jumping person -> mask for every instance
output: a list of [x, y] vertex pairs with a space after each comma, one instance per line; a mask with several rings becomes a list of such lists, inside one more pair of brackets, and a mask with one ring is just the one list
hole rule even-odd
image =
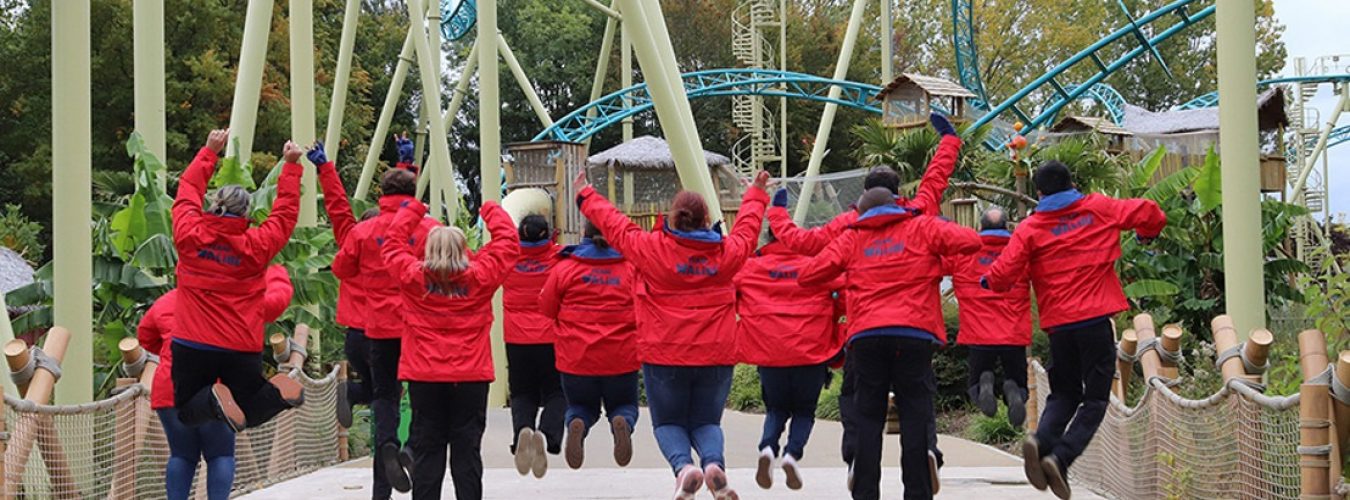
[[[351, 372], [358, 379], [345, 381], [337, 392], [337, 419], [345, 428], [352, 425], [351, 405], [370, 403], [370, 383], [368, 357], [368, 343], [364, 333], [364, 321], [359, 315], [363, 312], [364, 284], [357, 278], [340, 280], [336, 312], [336, 323], [347, 327], [344, 343], [344, 353], [348, 360]], [[319, 184], [324, 196], [324, 206], [333, 230], [336, 245], [339, 249], [357, 222], [333, 162], [328, 160], [322, 142], [316, 141], [306, 152], [306, 158], [317, 168]]]
[[[774, 239], [772, 231], [766, 231], [763, 238], [766, 242], [735, 276], [738, 316], [736, 346], [740, 361], [758, 366], [765, 416], [757, 466], [756, 483], [764, 489], [772, 487], [774, 462], [779, 461], [789, 488], [795, 490], [803, 486], [797, 463], [802, 457], [814, 424], [817, 401], [830, 373], [825, 363], [838, 353], [842, 342], [838, 335], [838, 315], [835, 310], [834, 292], [842, 287], [843, 279], [838, 279], [824, 287], [802, 287], [797, 280], [800, 270], [811, 258], [792, 252]], [[790, 421], [791, 425], [785, 449], [780, 447], [780, 439]]]
[[276, 197], [269, 217], [258, 227], [250, 228], [250, 194], [239, 185], [227, 185], [215, 191], [209, 212], [203, 213], [202, 198], [228, 136], [228, 130], [215, 130], [182, 175], [172, 211], [174, 243], [180, 259], [176, 268], [178, 288], [174, 332], [172, 341], [174, 401], [181, 422], [191, 427], [215, 420], [223, 420], [235, 431], [261, 425], [283, 411], [303, 404], [303, 391], [298, 382], [283, 373], [266, 380], [262, 375], [263, 307], [266, 286], [265, 273], [269, 261], [283, 248], [292, 233], [298, 215], [301, 148], [288, 140], [283, 151], [284, 165], [276, 187]]
[[[735, 491], [729, 486], [723, 458], [724, 438], [720, 424], [736, 361], [735, 344], [735, 290], [732, 280], [754, 249], [768, 196], [765, 190], [769, 176], [762, 170], [746, 191], [729, 237], [710, 225], [708, 207], [700, 194], [684, 191], [677, 194], [665, 223], [658, 231], [644, 231], [593, 189], [582, 172], [573, 183], [582, 214], [599, 228], [607, 240], [631, 261], [637, 278], [634, 284], [635, 308], [638, 331], [637, 345], [655, 436], [660, 448], [677, 477], [675, 499], [690, 500], [705, 482], [717, 500], [737, 499]], [[697, 451], [704, 467], [695, 467], [690, 448]]]
[[[407, 329], [404, 299], [399, 292], [400, 284], [388, 268], [380, 250], [390, 240], [389, 228], [402, 204], [414, 199], [417, 181], [412, 169], [413, 145], [405, 136], [396, 138], [399, 157], [397, 167], [382, 174], [380, 182], [381, 196], [378, 201], [379, 215], [357, 224], [342, 243], [332, 263], [333, 275], [344, 283], [351, 279], [364, 285], [366, 294], [362, 316], [365, 322], [370, 388], [370, 402], [374, 423], [375, 459], [373, 463], [373, 499], [388, 498], [390, 488], [405, 493], [413, 487], [408, 471], [412, 465], [411, 454], [403, 449], [399, 440], [401, 386], [399, 376], [403, 337]], [[426, 235], [436, 223], [430, 219], [421, 219], [406, 239], [416, 253], [424, 246]], [[348, 355], [350, 360], [360, 358], [360, 351]]]
[[1144, 243], [1158, 236], [1166, 224], [1166, 216], [1155, 201], [1140, 199], [1116, 199], [1098, 194], [1083, 195], [1074, 187], [1068, 167], [1058, 161], [1048, 161], [1037, 168], [1032, 177], [1041, 198], [1034, 214], [1021, 222], [1008, 245], [980, 282], [995, 291], [1007, 292], [1028, 275], [1036, 291], [1041, 327], [1049, 333], [1051, 354], [1050, 393], [1035, 436], [1027, 438], [1023, 444], [1024, 466], [1028, 481], [1039, 490], [1049, 486], [1059, 498], [1070, 498], [1067, 470], [1091, 441], [1106, 413], [1111, 383], [1114, 379], [1116, 348], [1110, 317], [1129, 308], [1114, 266], [1121, 254], [1119, 232], [1133, 230]]
[[1032, 341], [1029, 286], [1025, 278], [1015, 281], [1009, 293], [1000, 294], [981, 288], [979, 279], [1004, 250], [1011, 237], [1004, 211], [998, 208], [990, 208], [983, 213], [980, 220], [981, 250], [975, 254], [949, 259], [943, 264], [952, 277], [953, 288], [959, 307], [960, 327], [956, 343], [967, 347], [968, 377], [968, 394], [986, 416], [994, 416], [997, 411], [995, 366], [1001, 365], [1002, 377], [1001, 393], [1008, 410], [1008, 421], [1015, 427], [1021, 427], [1026, 417], [1027, 378], [1026, 349]]
[[487, 200], [479, 210], [492, 239], [477, 252], [469, 251], [464, 233], [456, 227], [436, 226], [426, 235], [423, 255], [415, 255], [407, 240], [424, 218], [425, 206], [414, 200], [406, 200], [391, 225], [381, 252], [388, 265], [389, 274], [399, 282], [403, 302], [398, 314], [405, 316], [407, 325], [398, 372], [399, 379], [408, 382], [412, 416], [409, 444], [413, 457], [412, 494], [414, 500], [439, 500], [449, 451], [449, 466], [457, 500], [480, 500], [483, 496], [481, 442], [486, 423], [488, 388], [494, 377], [490, 335], [493, 322], [492, 299], [516, 260], [520, 250], [516, 228], [509, 215], [497, 203]]
[[580, 244], [564, 248], [560, 255], [562, 259], [551, 272], [539, 296], [540, 310], [545, 317], [555, 318], [557, 363], [567, 404], [567, 435], [564, 454], [570, 468], [579, 469], [584, 461], [584, 440], [590, 429], [600, 418], [603, 406], [613, 436], [615, 461], [620, 467], [629, 465], [632, 457], [632, 434], [638, 419], [638, 371], [640, 367], [635, 344], [636, 322], [633, 307], [633, 271], [623, 255], [609, 245], [597, 227], [587, 221]]
[[[172, 356], [171, 344], [176, 323], [174, 318], [178, 297], [178, 290], [171, 290], [155, 301], [138, 324], [137, 337], [143, 349], [159, 357], [159, 365], [154, 375], [151, 391], [151, 407], [157, 414], [164, 430], [170, 453], [165, 469], [166, 495], [169, 500], [187, 500], [190, 496], [198, 462], [203, 460], [207, 465], [206, 483], [207, 499], [224, 500], [230, 497], [235, 471], [235, 434], [223, 421], [209, 421], [195, 427], [186, 426], [179, 420], [177, 410], [173, 407]], [[283, 313], [289, 304], [293, 290], [286, 268], [279, 265], [271, 265], [266, 270], [266, 288], [262, 305], [264, 322], [272, 322]]]
[[946, 341], [940, 296], [941, 258], [972, 253], [980, 248], [977, 233], [935, 216], [917, 215], [895, 204], [890, 191], [876, 187], [865, 192], [856, 209], [861, 213], [856, 222], [800, 271], [799, 280], [803, 286], [824, 286], [844, 274], [848, 316], [850, 370], [855, 370], [856, 440], [854, 499], [874, 500], [880, 497], [882, 439], [886, 421], [888, 393], [893, 391], [901, 421], [901, 464], [905, 498], [931, 498], [934, 487], [932, 474], [935, 458], [930, 450], [936, 427], [933, 404], [936, 387], [931, 354]]
[[507, 359], [508, 383], [514, 438], [511, 447], [518, 473], [525, 475], [532, 471], [535, 477], [542, 478], [547, 471], [548, 455], [561, 453], [564, 419], [567, 409], [555, 360], [554, 319], [541, 313], [539, 307], [540, 292], [552, 268], [558, 261], [559, 245], [555, 243], [548, 219], [542, 215], [532, 214], [522, 218], [519, 225], [520, 254], [503, 286], [503, 334]]

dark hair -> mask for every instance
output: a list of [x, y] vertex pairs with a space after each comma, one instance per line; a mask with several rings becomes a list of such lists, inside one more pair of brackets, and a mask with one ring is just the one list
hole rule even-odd
[[776, 236], [772, 230], [772, 226], [767, 219], [763, 222], [763, 226], [759, 238], [759, 243], [761, 247], [768, 245], [777, 241]]
[[1067, 166], [1059, 161], [1051, 160], [1045, 162], [1037, 168], [1033, 174], [1033, 182], [1042, 196], [1051, 195], [1073, 188], [1071, 175]]
[[524, 217], [519, 224], [518, 233], [522, 242], [536, 242], [543, 241], [549, 238], [550, 234], [550, 225], [548, 219], [542, 215], [532, 214]]
[[980, 226], [981, 230], [1007, 230], [1007, 219], [1006, 214], [1001, 208], [995, 207], [990, 207], [983, 212], [980, 219]]
[[708, 227], [709, 220], [707, 203], [700, 194], [689, 191], [680, 191], [674, 199], [668, 220], [670, 224], [674, 229], [682, 231], [691, 231]]
[[373, 207], [363, 212], [360, 218], [360, 221], [364, 221], [369, 220], [379, 215], [380, 211], [378, 207]]
[[857, 207], [857, 212], [860, 214], [864, 213], [873, 208], [883, 206], [895, 204], [895, 199], [893, 193], [883, 187], [876, 187], [868, 189], [860, 198]]
[[583, 233], [583, 237], [590, 239], [592, 244], [596, 247], [602, 250], [606, 250], [610, 248], [610, 246], [599, 228], [590, 221], [586, 219], [584, 226]]
[[417, 183], [415, 174], [407, 170], [401, 169], [391, 169], [383, 174], [381, 178], [380, 185], [383, 196], [398, 195], [415, 196]]
[[864, 189], [870, 189], [878, 187], [884, 188], [890, 191], [892, 195], [898, 195], [899, 191], [900, 179], [895, 170], [888, 166], [880, 165], [871, 168], [868, 172], [864, 180]]

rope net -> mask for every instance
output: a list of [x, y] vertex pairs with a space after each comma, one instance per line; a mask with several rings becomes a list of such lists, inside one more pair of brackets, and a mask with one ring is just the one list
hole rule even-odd
[[[159, 419], [150, 406], [149, 391], [137, 383], [109, 399], [73, 406], [45, 406], [6, 396], [4, 416], [8, 433], [4, 461], [4, 493], [5, 498], [106, 499], [165, 499], [164, 473], [169, 451]], [[301, 373], [297, 377], [305, 391], [305, 405], [283, 413], [262, 426], [245, 430], [236, 436], [236, 471], [233, 494], [249, 492], [337, 462], [338, 429], [335, 415], [337, 379], [337, 368], [316, 381]], [[205, 464], [198, 464], [194, 498], [204, 498]]]
[[[817, 180], [803, 225], [805, 227], [815, 227], [823, 225], [842, 212], [850, 210], [864, 192], [864, 180], [867, 174], [867, 169], [856, 169], [847, 171], [823, 174], [814, 178]], [[794, 214], [806, 178], [801, 176], [777, 179], [779, 186], [787, 189], [789, 194], [789, 213]]]
[[[1087, 450], [1070, 469], [1071, 478], [1103, 496], [1124, 499], [1183, 498], [1298, 499], [1300, 492], [1298, 395], [1287, 398], [1268, 397], [1244, 385], [1234, 384], [1203, 400], [1186, 400], [1172, 391], [1163, 381], [1154, 379], [1136, 406], [1130, 409], [1113, 394], [1104, 422]], [[1049, 390], [1048, 374], [1039, 363], [1035, 363], [1038, 408], [1044, 408]]]

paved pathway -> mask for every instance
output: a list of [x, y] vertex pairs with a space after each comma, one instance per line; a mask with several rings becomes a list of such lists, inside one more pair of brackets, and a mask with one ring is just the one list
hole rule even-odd
[[[561, 457], [552, 457], [550, 473], [541, 480], [517, 475], [507, 449], [510, 439], [510, 416], [506, 410], [491, 410], [484, 442], [485, 499], [668, 499], [674, 481], [657, 449], [644, 408], [635, 437], [635, 456], [629, 468], [618, 468], [611, 459], [609, 434], [598, 426], [587, 441], [587, 464], [580, 470], [568, 469]], [[762, 416], [728, 411], [724, 420], [731, 480], [743, 499], [783, 499], [818, 500], [847, 498], [846, 470], [837, 456], [841, 430], [837, 422], [819, 421], [802, 463], [805, 488], [796, 492], [784, 488], [780, 470], [774, 490], [760, 490], [752, 479]], [[988, 446], [945, 435], [938, 440], [946, 458], [939, 498], [1000, 499], [1050, 499], [1054, 497], [1035, 490], [1026, 484], [1018, 458]], [[305, 498], [332, 500], [369, 500], [370, 459], [360, 459], [328, 468], [241, 497], [250, 500], [275, 500]], [[899, 499], [898, 438], [888, 435], [884, 457], [883, 499]], [[1085, 488], [1078, 487], [1074, 498], [1095, 499]], [[444, 498], [453, 499], [448, 474]], [[394, 496], [399, 499], [411, 498], [407, 495]]]

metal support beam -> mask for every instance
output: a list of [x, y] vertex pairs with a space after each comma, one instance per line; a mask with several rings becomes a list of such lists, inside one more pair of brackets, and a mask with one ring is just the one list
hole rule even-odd
[[[619, 21], [613, 17], [609, 17], [606, 21], [604, 32], [601, 38], [601, 45], [596, 65], [596, 69], [588, 102], [594, 102], [602, 96], [605, 81], [607, 77], [610, 58], [612, 54], [614, 37]], [[595, 116], [595, 110], [588, 110], [587, 115], [588, 119]], [[589, 147], [591, 140], [588, 138], [583, 142]]]
[[385, 146], [393, 115], [397, 109], [402, 90], [413, 54], [413, 35], [420, 27], [414, 24], [410, 27], [399, 56], [376, 126], [371, 144], [362, 167], [357, 186], [353, 194], [353, 199], [365, 199], [368, 195], [376, 164]]
[[[141, 135], [148, 151], [162, 162], [167, 162], [166, 151], [166, 97], [165, 84], [164, 0], [135, 0], [133, 4], [133, 34], [134, 56], [133, 66], [135, 130]], [[163, 173], [156, 178], [161, 190], [166, 188], [166, 177]]]
[[[788, 169], [788, 158], [789, 150], [787, 145], [788, 129], [787, 98], [780, 98], [779, 113], [780, 125], [778, 131], [779, 136], [780, 178], [786, 178]], [[780, 0], [779, 9], [780, 16], [779, 31], [779, 47], [778, 54], [780, 58], [779, 70], [787, 71], [787, 41], [786, 37], [787, 27], [787, 0]]]
[[93, 396], [92, 359], [93, 334], [92, 327], [92, 290], [91, 169], [92, 165], [91, 66], [91, 13], [89, 0], [63, 0], [51, 3], [52, 109], [52, 143], [53, 313], [54, 324], [68, 329], [73, 339], [64, 357], [65, 383], [57, 394], [56, 404], [77, 404], [91, 401]]
[[[478, 52], [480, 147], [480, 176], [481, 198], [484, 202], [501, 200], [500, 83], [499, 79], [497, 0], [478, 0]], [[494, 318], [491, 333], [493, 355], [495, 359], [505, 359], [505, 352], [502, 322], [503, 309], [502, 292], [499, 288], [495, 294], [492, 303]], [[497, 407], [506, 403], [506, 363], [496, 363], [495, 368], [495, 377], [497, 381], [490, 386], [489, 404]]]
[[[292, 140], [303, 147], [307, 147], [315, 141], [316, 131], [316, 119], [314, 89], [313, 0], [289, 0], [290, 74], [292, 120]], [[316, 170], [303, 155], [300, 161], [306, 166], [302, 176], [302, 187], [298, 227], [312, 227], [317, 224], [317, 181]]]
[[893, 41], [892, 0], [881, 0], [880, 5], [881, 40], [881, 85], [885, 86], [893, 81]]
[[[431, 47], [426, 33], [424, 29], [426, 16], [421, 13], [426, 13], [424, 0], [409, 0], [408, 4], [410, 17], [413, 21], [413, 46], [418, 58], [419, 75], [423, 89], [423, 98], [429, 110], [436, 113], [441, 109], [440, 88], [440, 76], [436, 71], [435, 59], [440, 57], [439, 47]], [[450, 165], [448, 137], [442, 120], [429, 119], [430, 129], [429, 153], [427, 162], [428, 168], [446, 168]], [[445, 197], [455, 201], [459, 197], [455, 183], [449, 181], [444, 189], [449, 195]], [[451, 203], [446, 207], [447, 211], [446, 220], [454, 220], [459, 203]], [[429, 118], [435, 115], [425, 115]]]
[[[633, 53], [630, 22], [623, 22], [621, 26], [621, 45], [620, 49], [621, 61], [620, 82], [621, 88], [630, 88], [633, 84]], [[621, 123], [622, 131], [622, 142], [627, 143], [633, 139], [634, 132], [633, 127], [633, 118], [629, 116], [624, 118]], [[631, 175], [625, 175], [626, 186], [631, 185]], [[626, 189], [625, 193], [629, 193], [631, 189]], [[620, 1], [614, 0], [616, 4]]]
[[[799, 224], [803, 224], [816, 183], [815, 177], [819, 175], [838, 105], [831, 103], [826, 103], [814, 140], [813, 146], [806, 173], [806, 180], [803, 184], [794, 213], [794, 220]], [[866, 4], [864, 0], [854, 0], [854, 3], [834, 72], [834, 80], [846, 80]], [[843, 90], [836, 86], [830, 88], [829, 99], [838, 99]]]
[[503, 35], [499, 32], [497, 36], [498, 49], [502, 58], [506, 63], [513, 76], [525, 95], [529, 104], [545, 128], [552, 126], [553, 122], [549, 115], [547, 110], [543, 105], [536, 91], [522, 68]]
[[[459, 79], [453, 91], [451, 102], [441, 118], [447, 132], [451, 130], [460, 109], [467, 95], [469, 84], [477, 69], [478, 61], [478, 44], [476, 38], [461, 70]], [[419, 177], [418, 192], [421, 193], [426, 187], [426, 177]]]
[[[443, 157], [428, 157], [425, 161], [428, 168], [425, 170], [430, 176], [433, 188], [430, 198], [433, 206], [431, 216], [449, 225], [455, 221], [447, 215], [453, 214], [453, 210], [447, 210], [447, 203], [452, 202], [459, 206], [454, 197], [446, 193], [446, 184], [452, 182], [453, 176], [449, 171], [451, 167], [451, 160], [448, 154], [448, 133], [446, 134], [447, 154]], [[432, 57], [432, 71], [437, 78], [438, 103], [441, 81], [443, 56], [442, 49], [441, 11], [435, 1], [427, 1], [427, 30], [428, 44]], [[431, 123], [441, 121], [441, 110], [438, 104], [436, 108], [429, 107], [429, 100], [423, 99], [424, 106], [420, 121], [424, 126], [423, 131], [430, 133]]]
[[1256, 108], [1251, 104], [1256, 101], [1255, 18], [1251, 5], [1241, 2], [1218, 2], [1216, 16], [1220, 112], [1220, 156], [1222, 160], [1222, 187], [1224, 202], [1222, 206], [1226, 312], [1235, 320], [1239, 341], [1245, 341], [1249, 331], [1265, 327], [1264, 259], [1262, 249], [1262, 225], [1259, 201], [1260, 194], [1259, 145]]
[[603, 13], [612, 20], [619, 21], [623, 20], [620, 12], [610, 7], [605, 6], [596, 0], [584, 0], [587, 4]]
[[230, 139], [226, 151], [226, 157], [237, 157], [242, 165], [251, 162], [251, 157], [266, 56], [273, 4], [273, 0], [249, 0], [240, 52], [240, 58], [237, 70], [235, 89], [230, 120]]
[[330, 160], [337, 162], [341, 143], [341, 136], [355, 40], [360, 11], [360, 0], [347, 0], [344, 12], [343, 25], [335, 74], [333, 92], [331, 97], [324, 144], [327, 155]]

